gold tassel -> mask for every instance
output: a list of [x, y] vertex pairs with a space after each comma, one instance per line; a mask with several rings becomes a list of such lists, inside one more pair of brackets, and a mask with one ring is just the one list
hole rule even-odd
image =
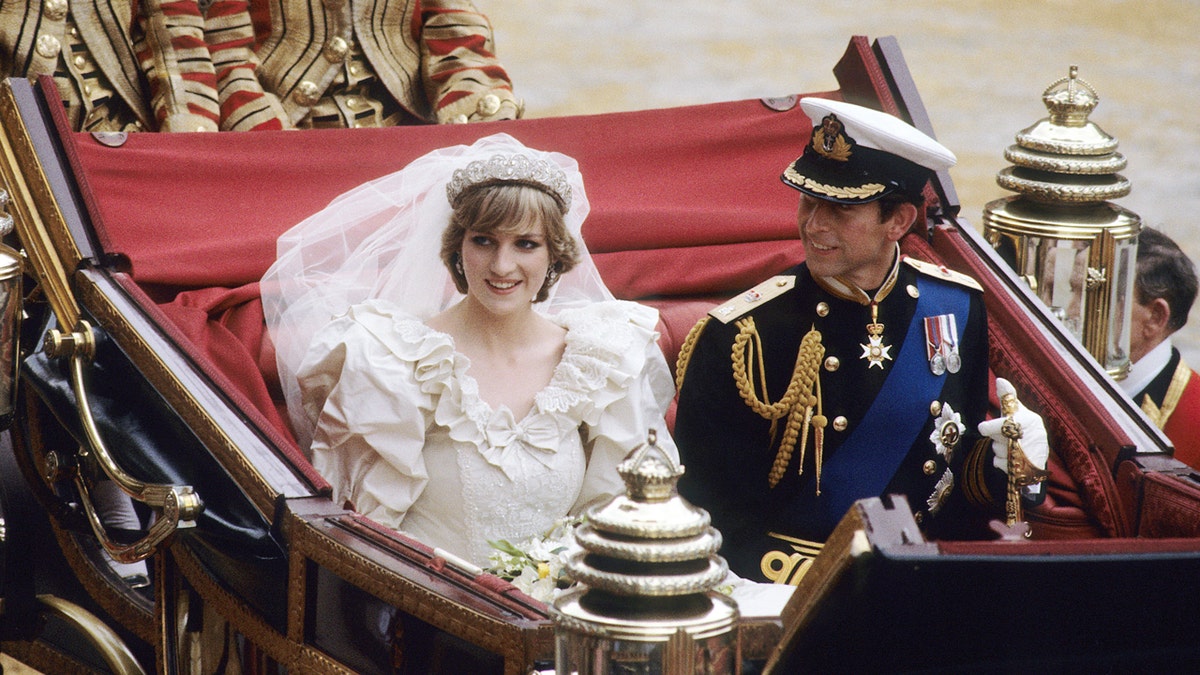
[[[802, 472], [809, 428], [812, 424], [814, 407], [820, 414], [819, 377], [819, 365], [824, 354], [820, 333], [812, 328], [802, 339], [791, 379], [783, 397], [776, 403], [770, 403], [765, 374], [765, 365], [761, 340], [751, 316], [737, 321], [739, 332], [734, 341], [731, 352], [734, 378], [741, 397], [752, 410], [771, 423], [771, 435], [773, 444], [778, 421], [787, 417], [787, 423], [768, 478], [771, 488], [776, 486], [790, 462], [798, 437], [803, 432], [800, 467]], [[762, 394], [761, 398], [753, 383], [758, 379]], [[818, 451], [823, 450], [823, 434], [817, 443]], [[756, 379], [753, 369], [756, 365], [759, 371]]]

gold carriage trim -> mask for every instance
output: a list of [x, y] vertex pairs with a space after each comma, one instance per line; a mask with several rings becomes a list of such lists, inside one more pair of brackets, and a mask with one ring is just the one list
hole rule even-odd
[[790, 165], [784, 172], [784, 176], [790, 181], [805, 188], [826, 196], [838, 199], [866, 199], [884, 191], [886, 186], [878, 183], [870, 183], [855, 187], [844, 187], [822, 184], [800, 174]]

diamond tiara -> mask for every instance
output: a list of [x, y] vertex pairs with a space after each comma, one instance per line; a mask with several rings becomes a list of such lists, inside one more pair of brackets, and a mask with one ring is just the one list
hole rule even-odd
[[572, 198], [570, 185], [564, 172], [547, 161], [520, 154], [507, 155], [497, 154], [486, 160], [471, 161], [465, 168], [455, 170], [446, 188], [449, 201], [454, 207], [463, 193], [471, 188], [503, 183], [512, 183], [526, 185], [545, 191], [556, 199], [564, 213], [569, 210]]

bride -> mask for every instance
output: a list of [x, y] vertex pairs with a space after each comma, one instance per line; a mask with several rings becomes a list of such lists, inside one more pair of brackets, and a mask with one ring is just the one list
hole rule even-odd
[[474, 564], [485, 566], [492, 540], [518, 541], [540, 534], [588, 502], [624, 491], [615, 465], [655, 427], [660, 443], [679, 460], [662, 418], [674, 392], [666, 362], [656, 343], [656, 310], [611, 298], [579, 236], [588, 205], [577, 163], [564, 155], [531, 150], [504, 133], [474, 143], [431, 152], [399, 171], [348, 192], [280, 237], [277, 260], [262, 280], [264, 304], [292, 422], [315, 467], [332, 483], [334, 500]]

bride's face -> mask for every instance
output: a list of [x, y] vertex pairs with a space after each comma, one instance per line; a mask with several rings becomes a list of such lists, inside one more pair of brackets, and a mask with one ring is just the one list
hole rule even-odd
[[467, 294], [494, 314], [505, 314], [518, 310], [528, 310], [545, 281], [551, 262], [543, 226], [539, 221], [531, 219], [508, 231], [483, 232], [467, 229], [462, 244], [463, 271], [467, 281]]

